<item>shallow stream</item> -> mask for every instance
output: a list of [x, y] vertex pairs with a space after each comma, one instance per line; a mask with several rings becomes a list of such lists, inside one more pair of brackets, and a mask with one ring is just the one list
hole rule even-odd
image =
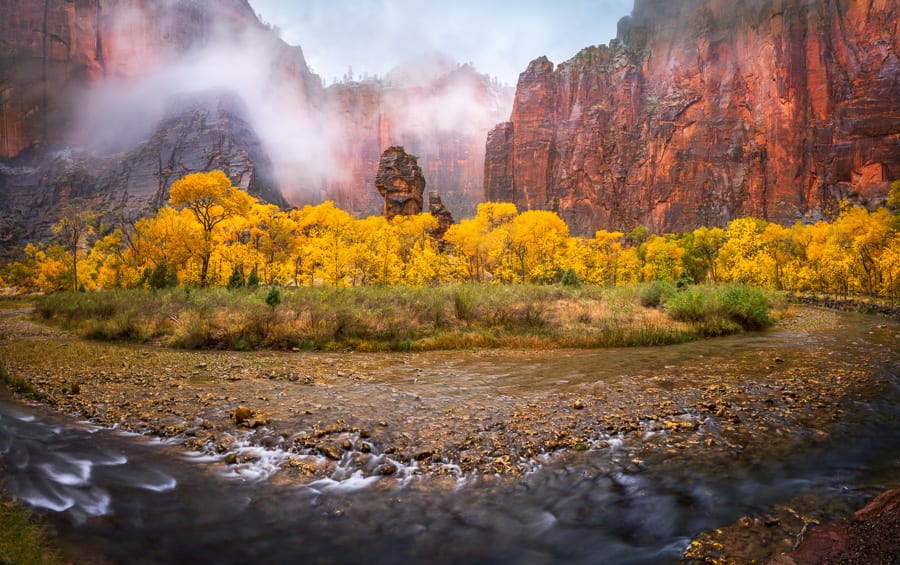
[[[283, 453], [262, 450], [246, 464], [226, 466], [221, 455], [191, 455], [179, 446], [60, 417], [46, 407], [26, 406], [0, 396], [0, 454], [4, 463], [3, 486], [12, 496], [45, 512], [64, 543], [98, 562], [159, 563], [276, 563], [312, 561], [326, 563], [655, 563], [678, 562], [695, 535], [759, 518], [762, 531], [792, 519], [802, 522], [843, 518], [882, 489], [900, 486], [900, 322], [841, 313], [833, 326], [811, 330], [791, 325], [755, 334], [661, 348], [565, 352], [549, 356], [499, 352], [414, 355], [415, 370], [380, 371], [372, 380], [348, 393], [351, 403], [369, 387], [387, 387], [395, 391], [384, 410], [405, 411], [404, 403], [438, 401], [463, 405], [473, 394], [506, 403], [558, 390], [582, 392], [587, 399], [607, 388], [655, 388], [683, 390], [686, 406], [678, 433], [651, 417], [632, 434], [609, 429], [579, 448], [537, 455], [525, 476], [416, 475], [416, 461], [397, 461], [404, 471], [388, 477], [362, 473], [351, 465], [355, 453], [345, 453], [331, 477], [304, 483], [278, 480]], [[838, 401], [839, 409], [800, 420], [785, 418], [785, 406], [753, 408], [753, 391], [784, 382], [784, 372], [801, 369], [827, 378], [864, 370], [872, 375], [872, 387], [853, 390]], [[749, 398], [740, 428], [721, 414], [693, 411], [695, 375], [720, 371]], [[772, 555], [757, 528], [749, 527], [729, 539], [748, 560]]]

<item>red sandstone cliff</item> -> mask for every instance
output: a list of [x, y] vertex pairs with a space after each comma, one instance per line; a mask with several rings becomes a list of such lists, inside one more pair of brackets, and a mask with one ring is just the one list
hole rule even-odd
[[309, 71], [301, 53], [279, 40], [259, 22], [247, 0], [210, 0], [163, 2], [136, 2], [132, 0], [51, 0], [44, 2], [25, 0], [0, 0], [0, 157], [14, 157], [30, 146], [67, 142], [71, 123], [78, 109], [73, 100], [88, 84], [102, 80], [125, 80], [145, 77], [170, 64], [193, 48], [227, 37], [254, 31], [256, 41], [267, 39], [272, 44], [274, 80], [279, 88], [293, 88], [301, 105], [320, 88], [319, 79]]
[[50, 0], [46, 1], [0, 0], [0, 257], [16, 254], [24, 241], [46, 238], [60, 208], [72, 199], [103, 216], [106, 225], [148, 213], [167, 200], [169, 184], [186, 173], [215, 168], [225, 170], [237, 185], [276, 204], [285, 204], [268, 146], [257, 129], [250, 100], [229, 88], [246, 86], [248, 63], [227, 65], [215, 60], [251, 51], [263, 70], [253, 78], [262, 97], [309, 114], [321, 96], [321, 80], [309, 71], [300, 49], [289, 46], [258, 21], [247, 0]]
[[720, 225], [737, 216], [752, 215], [783, 223], [828, 215], [839, 198], [851, 196], [873, 203], [884, 198], [890, 181], [900, 177], [900, 8], [894, 0], [757, 0], [737, 3], [730, 0], [636, 0], [632, 15], [620, 21], [618, 38], [608, 46], [589, 47], [556, 68], [545, 58], [534, 60], [520, 77], [512, 117], [488, 133], [484, 191], [488, 200], [513, 201], [521, 209], [553, 209], [577, 232], [590, 236], [597, 229], [630, 229], [639, 223], [658, 231], [686, 230], [701, 225]]
[[[333, 199], [341, 207], [357, 215], [381, 213], [381, 200], [373, 185], [380, 152], [391, 145], [404, 145], [418, 157], [430, 187], [440, 191], [448, 208], [461, 215], [470, 214], [483, 198], [484, 137], [491, 126], [508, 115], [513, 93], [470, 68], [445, 61], [403, 68], [388, 83], [352, 83], [323, 89], [319, 78], [309, 70], [299, 47], [289, 46], [257, 19], [247, 0], [0, 0], [0, 242], [15, 251], [21, 239], [46, 236], [56, 208], [70, 197], [102, 203], [128, 195], [126, 208], [117, 207], [115, 213], [131, 218], [165, 201], [169, 183], [183, 174], [212, 167], [225, 168], [234, 181], [272, 202], [299, 205]], [[185, 111], [172, 113], [172, 97]], [[186, 98], [200, 96], [196, 109]]]

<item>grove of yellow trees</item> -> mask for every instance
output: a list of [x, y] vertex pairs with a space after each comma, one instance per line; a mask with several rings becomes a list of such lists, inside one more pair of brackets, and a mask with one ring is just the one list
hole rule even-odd
[[640, 226], [630, 234], [600, 230], [591, 238], [571, 236], [565, 223], [553, 211], [518, 211], [513, 204], [490, 202], [479, 205], [475, 217], [451, 226], [440, 243], [432, 236], [439, 224], [429, 213], [396, 217], [390, 222], [379, 216], [356, 219], [330, 202], [287, 211], [260, 201], [232, 185], [223, 172], [189, 174], [172, 185], [169, 204], [154, 215], [94, 237], [94, 226], [82, 216], [64, 217], [54, 230], [61, 238], [57, 244], [27, 244], [21, 260], [4, 266], [0, 280], [25, 290], [87, 289], [242, 284], [359, 286], [376, 284], [421, 286], [456, 282], [549, 283], [563, 279], [613, 287], [649, 280], [721, 283], [735, 282], [780, 290], [900, 297], [900, 216], [884, 207], [873, 211], [845, 204], [836, 220], [786, 227], [753, 218], [735, 218], [726, 228], [702, 227], [683, 234], [652, 235]]

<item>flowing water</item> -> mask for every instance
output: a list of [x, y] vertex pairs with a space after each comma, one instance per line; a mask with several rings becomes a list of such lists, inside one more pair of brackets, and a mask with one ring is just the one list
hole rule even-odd
[[[808, 429], [782, 430], [776, 412], [740, 446], [720, 439], [728, 423], [711, 416], [698, 419], [691, 432], [675, 437], [650, 424], [638, 434], [611, 433], [593, 441], [591, 450], [537, 456], [532, 472], [523, 477], [414, 476], [401, 472], [389, 478], [362, 474], [349, 464], [353, 454], [347, 453], [330, 478], [302, 484], [276, 480], [284, 453], [259, 449], [251, 464], [227, 467], [220, 456], [194, 456], [174, 445], [72, 421], [44, 408], [25, 406], [0, 397], [0, 454], [5, 465], [2, 485], [15, 498], [44, 511], [64, 542], [101, 561], [137, 563], [282, 563], [286, 562], [361, 563], [437, 562], [442, 563], [676, 563], [696, 534], [730, 525], [743, 516], [758, 516], [786, 506], [828, 517], [846, 515], [879, 490], [900, 485], [900, 323], [854, 315], [836, 315], [840, 324], [813, 331], [789, 328], [672, 347], [569, 353], [531, 358], [527, 354], [435, 355], [425, 358], [445, 371], [447, 380], [436, 377], [417, 390], [420, 397], [480, 394], [506, 399], [538, 389], [636, 385], [642, 375], [660, 367], [715, 366], [759, 387], [774, 379], [772, 358], [828, 376], [856, 367], [889, 384], [847, 398], [837, 416], [815, 421]], [[661, 386], [682, 387], [676, 370]], [[387, 374], [369, 386], [391, 385]]]

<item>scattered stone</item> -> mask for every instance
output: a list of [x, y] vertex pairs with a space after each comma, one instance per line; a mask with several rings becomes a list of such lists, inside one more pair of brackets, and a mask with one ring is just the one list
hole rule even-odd
[[388, 463], [379, 467], [378, 474], [385, 476], [389, 476], [395, 474], [397, 470], [394, 464]]
[[240, 424], [248, 420], [253, 416], [253, 412], [247, 407], [243, 405], [239, 405], [235, 410], [233, 415], [233, 419], [235, 423]]
[[432, 456], [440, 454], [438, 448], [430, 448], [419, 452], [415, 455], [415, 459], [419, 461], [424, 461], [424, 460], [432, 458]]
[[319, 448], [320, 453], [326, 457], [333, 460], [338, 461], [341, 459], [341, 455], [340, 451], [336, 448], [332, 446], [323, 446]]
[[572, 408], [576, 410], [580, 410], [584, 408], [585, 408], [585, 403], [580, 399], [576, 399], [572, 404]]

